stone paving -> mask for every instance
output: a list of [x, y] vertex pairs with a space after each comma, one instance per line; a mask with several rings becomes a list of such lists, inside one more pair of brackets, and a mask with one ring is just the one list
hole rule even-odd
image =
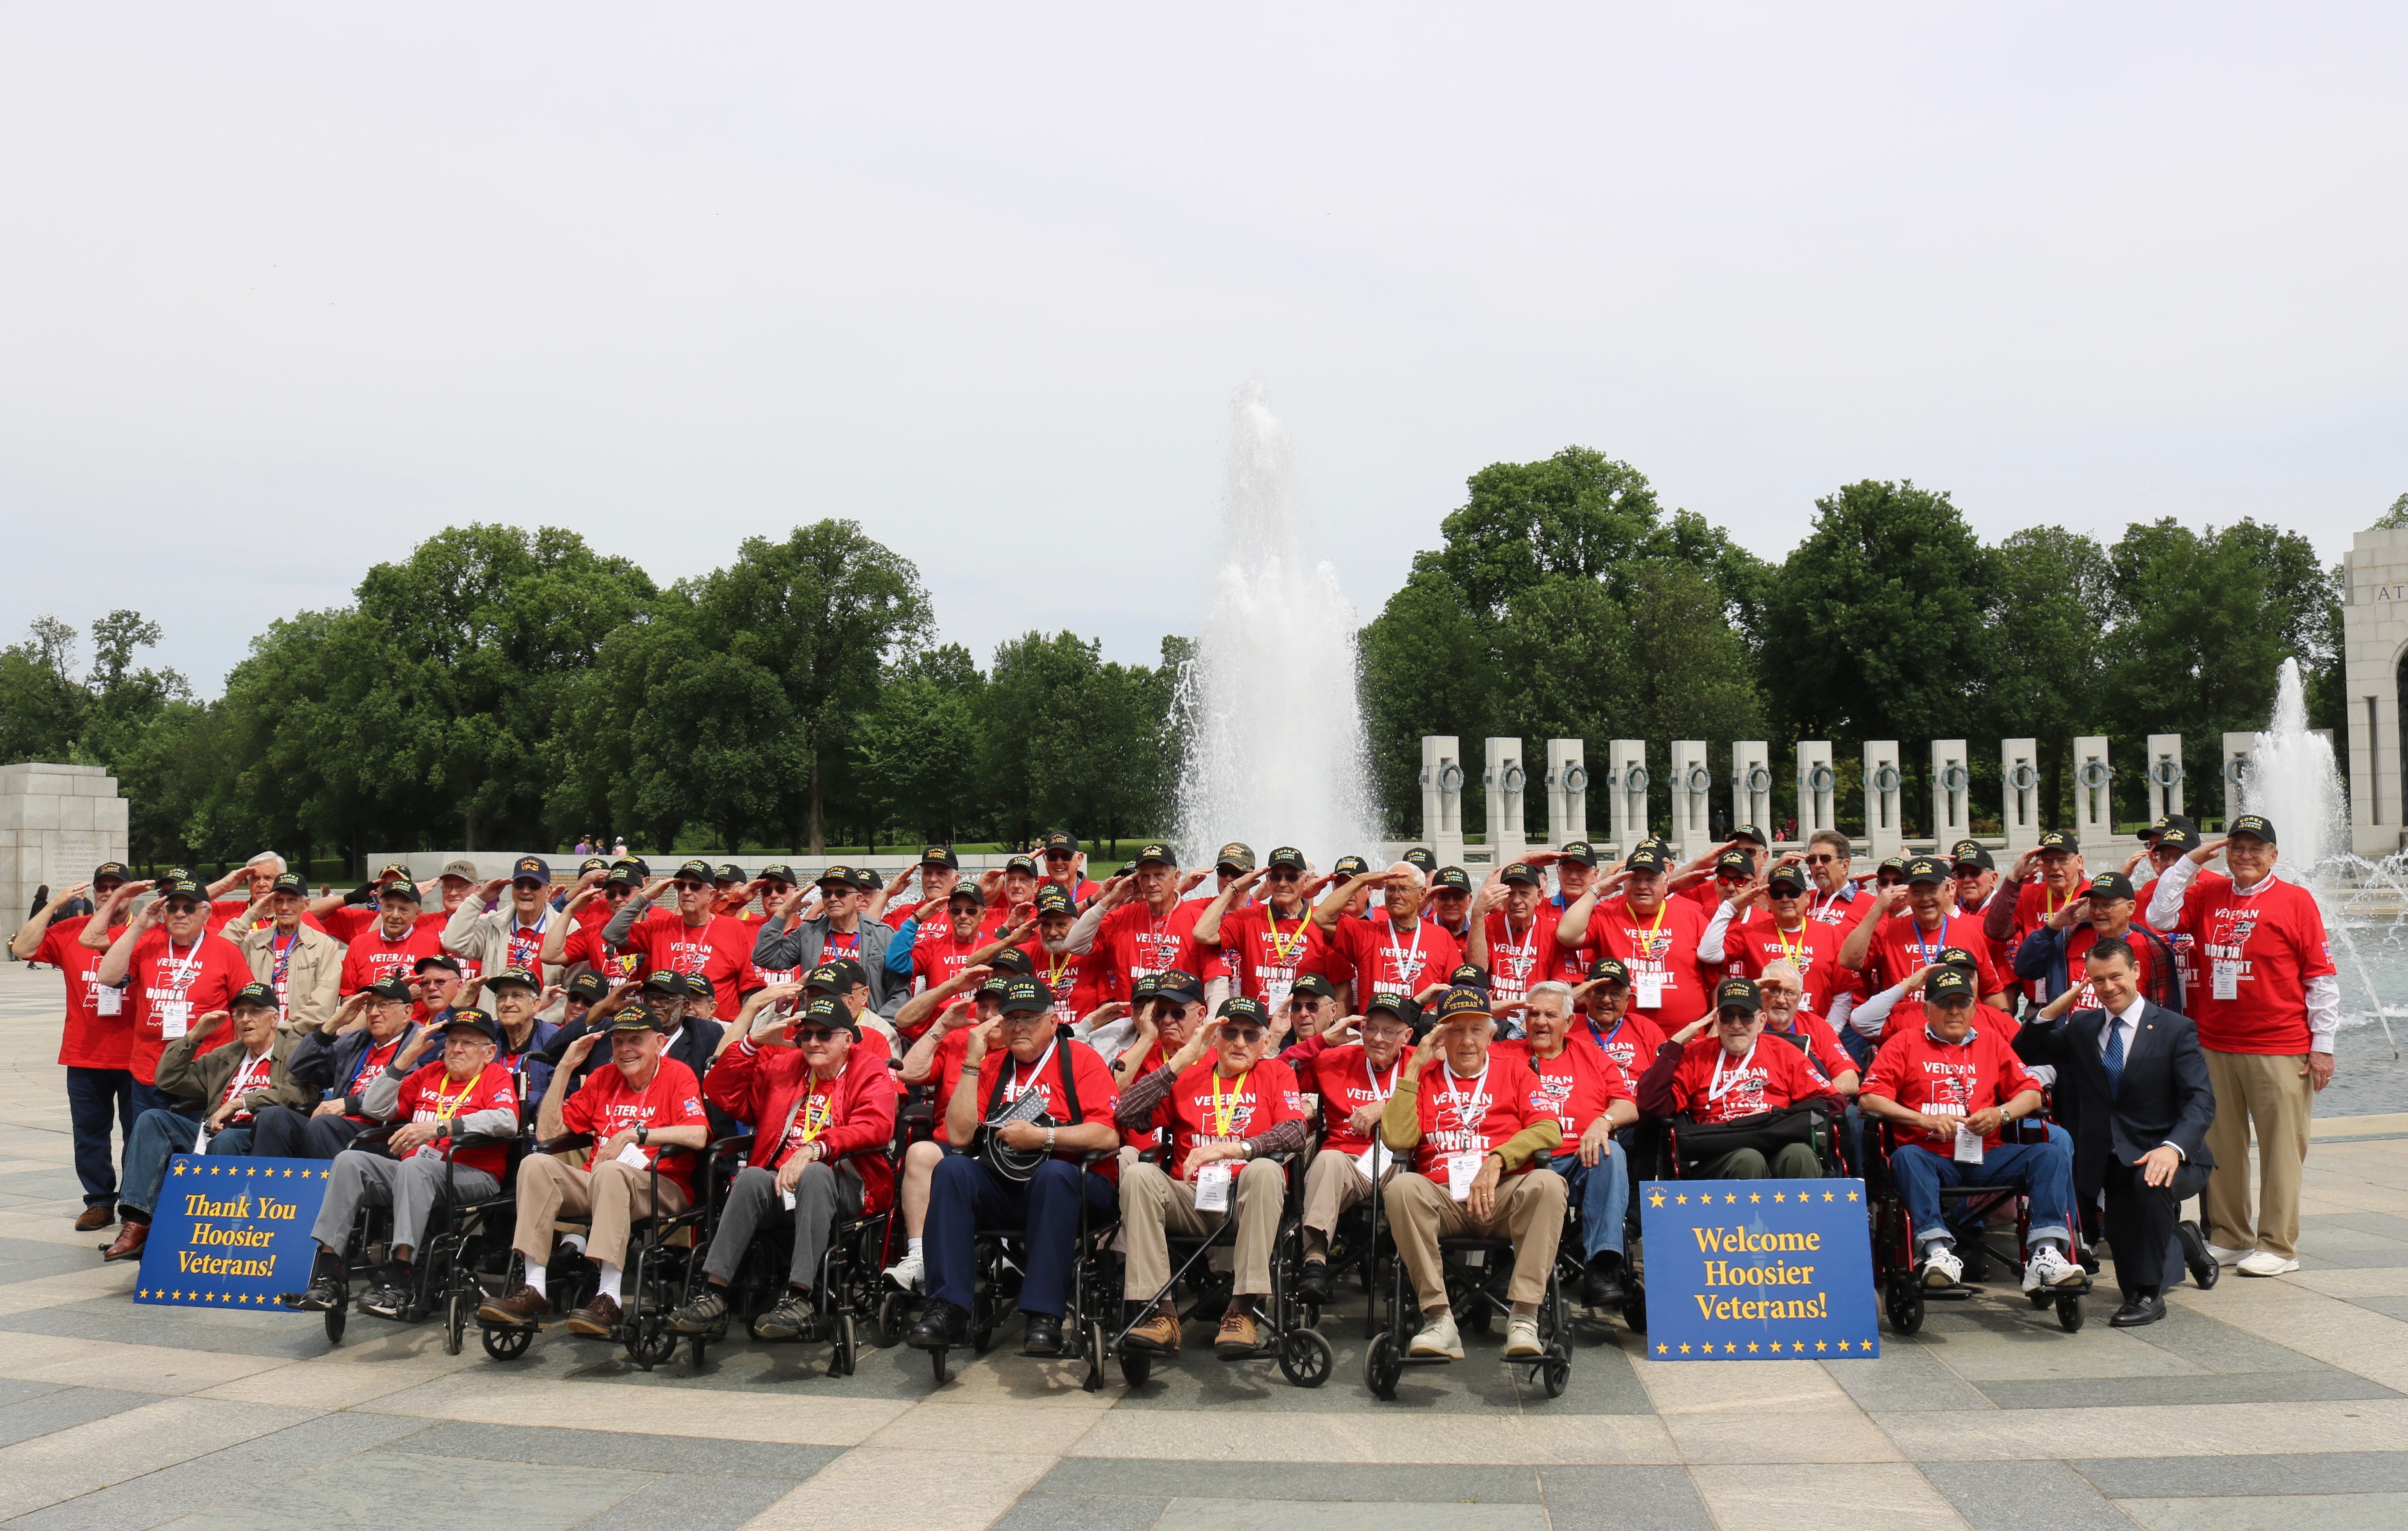
[[1072, 1367], [1022, 1360], [1004, 1343], [938, 1390], [920, 1353], [870, 1351], [853, 1379], [824, 1377], [824, 1347], [725, 1347], [697, 1377], [681, 1359], [647, 1376], [601, 1345], [550, 1330], [519, 1363], [444, 1355], [437, 1332], [354, 1316], [344, 1344], [331, 1350], [314, 1316], [135, 1307], [130, 1268], [106, 1266], [68, 1223], [79, 1208], [54, 1048], [57, 976], [0, 966], [0, 1034], [13, 1061], [0, 1076], [0, 1521], [52, 1528], [460, 1525], [523, 1531], [643, 1525], [1131, 1531], [1298, 1525], [1374, 1531], [1626, 1527], [1802, 1531], [1971, 1526], [1977, 1531], [2268, 1531], [2408, 1524], [2408, 1116], [2320, 1123], [2299, 1275], [2175, 1293], [2169, 1322], [2129, 1334], [2106, 1327], [2103, 1292], [2078, 1335], [2006, 1295], [1933, 1312], [1923, 1334], [1867, 1361], [1652, 1364], [1620, 1326], [1583, 1333], [1563, 1398], [1521, 1389], [1479, 1339], [1467, 1364], [1409, 1372], [1394, 1404], [1376, 1403], [1360, 1385], [1359, 1309], [1332, 1319], [1339, 1370], [1322, 1390], [1291, 1389], [1268, 1364], [1229, 1366], [1190, 1351], [1142, 1391], [1081, 1392]]

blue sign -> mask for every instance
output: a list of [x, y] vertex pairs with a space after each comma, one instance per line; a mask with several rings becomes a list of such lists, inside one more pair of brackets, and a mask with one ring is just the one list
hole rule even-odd
[[1825, 1359], [1878, 1355], [1878, 1318], [1864, 1183], [1858, 1180], [1650, 1180], [1641, 1185], [1649, 1355], [1655, 1360]]
[[136, 1301], [151, 1304], [279, 1309], [278, 1295], [306, 1289], [317, 1249], [311, 1234], [326, 1189], [331, 1161], [181, 1154], [171, 1160], [143, 1252]]

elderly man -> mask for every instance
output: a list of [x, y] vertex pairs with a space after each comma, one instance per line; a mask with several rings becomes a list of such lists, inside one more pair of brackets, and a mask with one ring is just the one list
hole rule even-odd
[[538, 959], [546, 966], [574, 975], [591, 971], [611, 983], [639, 975], [638, 955], [622, 944], [602, 938], [611, 921], [632, 898], [644, 878], [641, 863], [629, 863], [608, 868], [590, 868], [580, 873], [580, 882], [556, 918], [547, 923]]
[[[1343, 1212], [1370, 1195], [1371, 1141], [1403, 1066], [1402, 1054], [1414, 1038], [1418, 1009], [1409, 995], [1376, 995], [1369, 1009], [1351, 1025], [1360, 1040], [1316, 1048], [1305, 1077], [1322, 1101], [1323, 1140], [1308, 1166], [1304, 1187], [1302, 1294], [1311, 1302], [1327, 1304], [1334, 1295], [1327, 1263], [1332, 1235]], [[1398, 1172], [1383, 1148], [1377, 1155], [1383, 1185]]]
[[[754, 966], [762, 970], [810, 969], [841, 959], [851, 959], [867, 987], [867, 1007], [877, 1014], [882, 1028], [889, 1028], [908, 994], [888, 966], [888, 950], [896, 931], [882, 922], [864, 917], [865, 894], [851, 867], [836, 865], [824, 871], [816, 886], [823, 899], [820, 914], [808, 920], [798, 916], [805, 893], [798, 888], [781, 899], [760, 923], [750, 953]], [[735, 1007], [723, 1001], [722, 1016], [733, 1016]]]
[[[2340, 994], [2321, 912], [2307, 889], [2274, 875], [2278, 853], [2275, 826], [2261, 814], [2235, 818], [2225, 840], [2200, 846], [2159, 876], [2150, 903], [2149, 924], [2189, 937], [2200, 980], [2186, 994], [2216, 1097], [2216, 1114], [2205, 1145], [2226, 1172], [2211, 1178], [2201, 1198], [2207, 1238], [2214, 1257], [2255, 1278], [2296, 1271], [2300, 1190], [2315, 1095], [2331, 1082]], [[2258, 1150], [2258, 1203], [2253, 1222], [2246, 1166], [2252, 1124]], [[2200, 870], [2220, 851], [2229, 872], [2229, 881]]]
[[1707, 976], [1700, 969], [1699, 948], [1707, 918], [1694, 900], [1669, 896], [1666, 888], [1667, 853], [1655, 842], [1640, 844], [1627, 856], [1619, 894], [1610, 898], [1601, 895], [1590, 926], [1592, 947], [1624, 963], [1632, 984], [1631, 1008], [1667, 1033], [1710, 1010]]
[[2085, 958], [2100, 939], [2124, 940], [2132, 950], [2136, 978], [2146, 999], [2170, 1012], [2185, 1010], [2184, 994], [2173, 949], [2164, 937], [2138, 923], [2136, 893], [2125, 873], [2106, 872], [2092, 879], [2082, 895], [2047, 917], [2024, 941], [2013, 957], [2017, 976], [2040, 981], [2043, 1000], [2053, 1000], [2071, 987], [2080, 990], [2072, 1005], [2076, 1010], [2099, 1009], [2095, 994], [2089, 991]]
[[1152, 1314], [1126, 1336], [1130, 1348], [1167, 1355], [1180, 1349], [1181, 1324], [1168, 1250], [1168, 1232], [1209, 1238], [1235, 1215], [1234, 1285], [1215, 1338], [1215, 1352], [1228, 1360], [1251, 1354], [1261, 1343], [1254, 1300], [1271, 1295], [1270, 1261], [1285, 1192], [1284, 1175], [1273, 1155], [1302, 1152], [1310, 1138], [1297, 1080], [1285, 1065], [1271, 1057], [1269, 1023], [1260, 1002], [1240, 994], [1222, 1003], [1215, 1025], [1200, 1028], [1164, 1064], [1128, 1087], [1118, 1104], [1117, 1122], [1124, 1134], [1159, 1134], [1168, 1153], [1168, 1167], [1141, 1161], [1123, 1170], [1120, 1194], [1126, 1262], [1123, 1294], [1132, 1311], [1153, 1303]]
[[[1327, 937], [1314, 925], [1304, 891], [1310, 869], [1300, 851], [1284, 845], [1271, 851], [1261, 868], [1246, 870], [1211, 898], [1194, 926], [1194, 940], [1219, 952], [1230, 976], [1232, 992], [1262, 1002], [1268, 1013], [1278, 1014], [1308, 962], [1317, 963]], [[1258, 887], [1265, 894], [1260, 902], [1248, 901]]]
[[[106, 949], [93, 975], [106, 987], [130, 986], [133, 1018], [129, 1064], [138, 1126], [140, 1113], [169, 1107], [170, 1089], [156, 1080], [165, 1046], [188, 1034], [195, 1015], [230, 1009], [235, 995], [252, 981], [239, 949], [205, 929], [209, 911], [202, 888], [189, 880], [166, 880], [158, 884], [158, 896], [121, 925], [118, 922], [124, 902], [151, 886], [142, 882], [124, 882], [103, 904], [77, 937], [86, 948]], [[210, 1045], [225, 1046], [228, 1037]]]
[[[882, 920], [896, 931], [906, 951], [911, 944], [904, 930], [924, 912], [942, 912], [953, 889], [961, 884], [958, 857], [949, 846], [934, 845], [927, 847], [918, 863], [899, 870], [887, 889], [888, 900], [882, 913]], [[897, 902], [897, 897], [906, 892], [914, 874], [920, 879], [920, 897]]]
[[[295, 1083], [283, 1066], [295, 1039], [277, 1025], [273, 990], [256, 981], [236, 991], [226, 1009], [215, 1009], [199, 1016], [189, 1031], [166, 1045], [158, 1061], [156, 1080], [162, 1090], [194, 1098], [207, 1113], [197, 1126], [190, 1116], [163, 1109], [149, 1109], [137, 1120], [127, 1147], [120, 1214], [122, 1221], [119, 1236], [103, 1252], [108, 1262], [139, 1257], [170, 1160], [178, 1153], [247, 1154], [251, 1152], [253, 1117], [265, 1105], [298, 1105], [308, 1099], [306, 1088]], [[230, 1022], [233, 1045], [221, 1047], [209, 1040], [220, 1025]]]
[[2071, 830], [2049, 830], [2041, 834], [2036, 848], [2021, 855], [1985, 906], [1982, 919], [1984, 933], [1994, 949], [2013, 954], [2041, 923], [2082, 896], [2086, 877], [2078, 838]]
[[1082, 912], [1058, 950], [1072, 953], [1101, 951], [1124, 993], [1146, 977], [1173, 970], [1202, 975], [1212, 953], [1198, 942], [1195, 931], [1210, 906], [1209, 901], [1182, 901], [1180, 868], [1169, 846], [1154, 842], [1140, 849], [1133, 874], [1110, 880], [1101, 894]]
[[[519, 1131], [518, 1101], [512, 1078], [496, 1061], [499, 1028], [487, 1013], [472, 1008], [452, 1010], [440, 1027], [421, 1030], [367, 1087], [365, 1103], [369, 1116], [398, 1123], [380, 1153], [350, 1148], [336, 1155], [312, 1236], [319, 1246], [308, 1289], [278, 1298], [288, 1309], [330, 1310], [342, 1301], [342, 1262], [359, 1206], [390, 1206], [394, 1213], [392, 1243], [385, 1270], [360, 1304], [364, 1312], [397, 1319], [411, 1299], [413, 1256], [447, 1193], [469, 1203], [496, 1197], [507, 1167], [507, 1141]], [[440, 1037], [440, 1057], [420, 1063]], [[449, 1166], [442, 1144], [454, 1144]], [[471, 1145], [467, 1138], [498, 1139]]]
[[[552, 924], [573, 925], [573, 916], [552, 908], [552, 888], [548, 862], [529, 854], [516, 860], [509, 879], [489, 880], [479, 891], [480, 898], [453, 913], [441, 934], [442, 949], [474, 963], [478, 971], [491, 976], [509, 969], [541, 976], [547, 982], [559, 980], [559, 966], [544, 966], [542, 954]], [[509, 898], [488, 913], [481, 909], [482, 902], [499, 895], [507, 886]]]
[[[1351, 995], [1358, 1010], [1378, 994], [1417, 994], [1446, 975], [1463, 960], [1458, 939], [1424, 913], [1429, 877], [1408, 861], [1401, 861], [1380, 872], [1364, 871], [1333, 887], [1314, 909], [1313, 921], [1329, 941], [1326, 970], [1333, 979], [1349, 984]], [[1359, 921], [1341, 918], [1357, 893], [1373, 887], [1382, 891], [1382, 907]]]
[[[1803, 867], [1792, 862], [1773, 866], [1764, 878], [1729, 890], [1717, 906], [1698, 945], [1700, 963], [1711, 968], [1727, 968], [1727, 976], [1758, 979], [1771, 963], [1786, 963], [1801, 976], [1803, 1007], [1818, 1014], [1828, 1013], [1835, 998], [1852, 986], [1853, 977], [1841, 971], [1840, 955], [1844, 935], [1833, 927], [1807, 918], [1806, 906], [1812, 879]], [[1760, 906], [1769, 911], [1770, 918], [1742, 921], [1740, 917]]]
[[[1948, 866], [1934, 857], [1914, 857], [1902, 864], [1902, 885], [1884, 887], [1873, 897], [1872, 913], [1851, 931], [1840, 947], [1840, 966], [1863, 975], [1866, 987], [1876, 991], [1899, 984], [1908, 974], [1937, 962], [1942, 949], [1956, 948], [1971, 955], [1983, 999], [2002, 1010], [2008, 1008], [2008, 978], [1989, 966], [1982, 923], [1956, 911]], [[1850, 1011], [1851, 1029], [1862, 1037], [1877, 1037], [1882, 1041], [1920, 1022], [1919, 1006], [1911, 1003], [1892, 1009], [1880, 1027], [1872, 1024], [1860, 1007]], [[1901, 914], [1891, 913], [1902, 902], [1907, 911]]]
[[[57, 1063], [64, 1068], [74, 1159], [85, 1203], [74, 1224], [77, 1232], [95, 1232], [113, 1223], [119, 1177], [111, 1152], [111, 1123], [129, 1140], [136, 1117], [130, 1063], [132, 1036], [122, 991], [98, 982], [96, 974], [105, 952], [78, 939], [95, 916], [64, 912], [89, 894], [89, 908], [116, 905], [115, 893], [128, 880], [124, 866], [108, 861], [97, 867], [90, 883], [66, 884], [16, 933], [10, 948], [19, 960], [51, 964], [64, 978], [64, 1022]], [[104, 943], [115, 936], [103, 926]]]
[[1763, 1035], [1789, 1042], [1799, 1049], [1813, 1071], [1843, 1098], [1852, 1098], [1857, 1091], [1861, 1072], [1854, 1057], [1846, 1052], [1832, 1026], [1805, 1005], [1804, 979], [1797, 967], [1784, 960], [1764, 965], [1756, 980], [1763, 1009]]
[[[600, 938], [604, 947], [618, 947], [638, 959], [641, 972], [701, 973], [711, 979], [718, 993], [718, 1016], [732, 1019], [739, 1005], [738, 990], [745, 963], [760, 953], [751, 927], [714, 911], [716, 894], [712, 866], [699, 859], [683, 862], [672, 876], [658, 880], [625, 902], [604, 927]], [[674, 887], [678, 900], [675, 909], [654, 909], [652, 901]], [[760, 967], [784, 967], [797, 964], [761, 959]], [[763, 922], [764, 941], [772, 926], [783, 932], [782, 922]]]
[[421, 892], [412, 882], [403, 880], [387, 882], [379, 894], [375, 922], [348, 941], [339, 987], [346, 995], [395, 977], [411, 977], [417, 962], [440, 953], [440, 933], [421, 927]]
[[[1780, 1042], [1763, 1046], [1763, 1005], [1757, 983], [1730, 978], [1717, 985], [1713, 1010], [1668, 1037], [1636, 1087], [1640, 1111], [1650, 1119], [1684, 1115], [1698, 1126], [1713, 1126], [1804, 1104], [1821, 1103], [1837, 1118], [1842, 1106], [1828, 1083], [1813, 1071], [1799, 1050]], [[1685, 1172], [1698, 1179], [1820, 1179], [1823, 1167], [1812, 1143], [1781, 1144], [1770, 1157], [1757, 1147], [1739, 1147], [1693, 1163]]]
[[921, 1024], [917, 1038], [902, 1060], [899, 1078], [906, 1088], [931, 1087], [933, 1118], [932, 1137], [910, 1143], [905, 1152], [896, 1199], [904, 1223], [907, 1251], [882, 1272], [887, 1281], [900, 1291], [918, 1292], [925, 1282], [924, 1227], [935, 1171], [947, 1150], [947, 1124], [952, 1095], [963, 1078], [962, 1065], [972, 1033], [995, 1021], [1010, 980], [979, 965], [965, 968], [906, 1004], [905, 1017], [914, 1006], [924, 1006], [931, 1020]]
[[1412, 1153], [1412, 1171], [1398, 1176], [1385, 1195], [1394, 1242], [1416, 1290], [1424, 1324], [1408, 1349], [1414, 1357], [1461, 1359], [1464, 1354], [1445, 1283], [1439, 1239], [1458, 1235], [1509, 1238], [1513, 1249], [1506, 1358], [1528, 1358], [1542, 1353], [1536, 1321], [1562, 1234], [1568, 1195], [1563, 1180], [1542, 1165], [1564, 1140], [1559, 1118], [1532, 1102], [1538, 1082], [1518, 1055], [1491, 1051], [1497, 1029], [1484, 993], [1454, 987], [1438, 999], [1435, 1023], [1407, 1063], [1382, 1114], [1380, 1137], [1390, 1152]]
[[323, 1023], [299, 1038], [286, 1064], [294, 1080], [320, 1097], [306, 1107], [269, 1106], [257, 1112], [254, 1143], [260, 1156], [333, 1159], [375, 1120], [366, 1104], [368, 1088], [416, 1035], [409, 985], [394, 978], [353, 994]]
[[2028, 1245], [2023, 1290], [2082, 1284], [2086, 1274], [2071, 1257], [2072, 1144], [2064, 1129], [2049, 1124], [2044, 1141], [2007, 1144], [2000, 1137], [2006, 1123], [2037, 1114], [2042, 1104], [2041, 1086], [2025, 1069], [2006, 1035], [2014, 1023], [2001, 1016], [1975, 1024], [1975, 978], [1953, 965], [1930, 973], [1925, 984], [1924, 1026], [1892, 1036], [1878, 1053], [1857, 1097], [1863, 1111], [1904, 1129], [1887, 1165], [1920, 1242], [1922, 1280], [1929, 1288], [1954, 1287], [1963, 1277], [1939, 1193], [1944, 1184], [2014, 1185], [2030, 1200]]
[[1586, 942], [1594, 909], [1594, 894], [1585, 894], [1561, 910], [1540, 894], [1540, 872], [1526, 862], [1515, 862], [1494, 873], [1476, 902], [1465, 951], [1467, 962], [1487, 968], [1493, 977], [1489, 988], [1493, 1002], [1509, 1003], [1521, 1000], [1536, 984], [1555, 978], [1567, 954], [1576, 954]]
[[[546, 1275], [556, 1220], [586, 1221], [590, 1227], [584, 1256], [601, 1268], [598, 1288], [590, 1304], [569, 1314], [566, 1327], [576, 1335], [608, 1338], [622, 1320], [621, 1299], [625, 1251], [634, 1220], [682, 1210], [692, 1203], [695, 1154], [660, 1155], [668, 1149], [700, 1150], [710, 1138], [698, 1080], [685, 1065], [664, 1055], [665, 1032], [640, 1002], [616, 1012], [606, 1032], [590, 1031], [568, 1045], [538, 1110], [538, 1138], [547, 1142], [572, 1133], [592, 1135], [595, 1145], [580, 1168], [549, 1153], [530, 1154], [519, 1167], [514, 1248], [525, 1266], [522, 1282], [506, 1296], [480, 1308], [480, 1320], [502, 1324], [535, 1325], [550, 1309]], [[612, 1066], [595, 1069], [572, 1097], [566, 1084], [606, 1034]], [[658, 1200], [654, 1199], [652, 1169], [658, 1168]]]
[[722, 1056], [708, 1077], [707, 1095], [724, 1113], [755, 1128], [748, 1165], [730, 1186], [705, 1261], [706, 1286], [695, 1299], [671, 1314], [671, 1325], [684, 1333], [711, 1333], [724, 1324], [730, 1309], [725, 1293], [757, 1229], [791, 1223], [793, 1232], [786, 1291], [751, 1327], [754, 1338], [769, 1340], [813, 1338], [817, 1331], [812, 1295], [836, 1221], [883, 1209], [892, 1199], [895, 1176], [883, 1152], [894, 1137], [896, 1100], [882, 1042], [861, 1047], [862, 1031], [842, 1000], [822, 994], [793, 1020], [772, 1009], [758, 1010], [746, 1035]]
[[496, 970], [483, 986], [499, 1038], [495, 1064], [510, 1075], [518, 1099], [523, 1106], [539, 1100], [547, 1093], [552, 1066], [545, 1054], [559, 1029], [539, 1018], [546, 1008], [560, 1009], [561, 991], [543, 992], [532, 973], [514, 966]]
[[1525, 1039], [1498, 1046], [1519, 1052], [1535, 1080], [1532, 1104], [1555, 1115], [1563, 1139], [1548, 1166], [1566, 1181], [1570, 1200], [1581, 1209], [1584, 1272], [1582, 1299], [1595, 1307], [1620, 1300], [1626, 1222], [1633, 1185], [1624, 1165], [1615, 1161], [1615, 1136], [1639, 1120], [1634, 1089], [1627, 1075], [1594, 1047], [1571, 1045], [1575, 1001], [1570, 986], [1550, 980], [1530, 990], [1524, 1009]]
[[[1117, 1166], [1110, 1156], [1121, 1140], [1113, 1123], [1118, 1092], [1100, 1059], [1083, 1044], [1059, 1037], [1050, 994], [1035, 980], [1023, 978], [1007, 984], [996, 1022], [968, 1030], [956, 1086], [946, 1110], [947, 1141], [971, 1152], [948, 1154], [934, 1170], [924, 1245], [930, 1300], [906, 1342], [919, 1349], [947, 1349], [965, 1344], [975, 1277], [974, 1235], [979, 1226], [1019, 1226], [1025, 1232], [1026, 1261], [1018, 1306], [1027, 1320], [1023, 1353], [1058, 1354], [1082, 1206], [1108, 1217], [1117, 1201]], [[978, 1152], [984, 1133], [1013, 1152], [1046, 1154], [1024, 1181], [999, 1175]], [[1034, 1090], [1042, 1105], [1035, 1121], [1020, 1115], [1021, 1101]], [[1090, 1152], [1107, 1155], [1094, 1170], [1080, 1162]]]
[[1842, 936], [1872, 912], [1871, 893], [1851, 875], [1853, 848], [1848, 837], [1835, 829], [1816, 830], [1810, 837], [1801, 859], [1813, 884], [1806, 909], [1807, 918], [1840, 932]]
[[251, 907], [263, 916], [263, 922], [239, 921], [225, 928], [243, 953], [254, 980], [268, 982], [278, 994], [281, 1025], [301, 1034], [313, 1030], [331, 1018], [339, 1005], [341, 970], [346, 954], [344, 946], [306, 920], [309, 897], [307, 883], [297, 873], [282, 872], [274, 876], [262, 898]]

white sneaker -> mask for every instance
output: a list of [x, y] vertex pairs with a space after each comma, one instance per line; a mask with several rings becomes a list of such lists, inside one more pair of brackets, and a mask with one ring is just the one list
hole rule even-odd
[[1503, 1354], [1508, 1359], [1537, 1358], [1543, 1354], [1535, 1316], [1515, 1315], [1510, 1318]]
[[883, 1275], [885, 1280], [898, 1290], [909, 1292], [919, 1292], [924, 1285], [924, 1265], [923, 1253], [911, 1252], [884, 1269]]
[[1962, 1262], [1948, 1244], [1935, 1243], [1927, 1247], [1922, 1279], [1924, 1286], [1933, 1289], [1944, 1289], [1959, 1284], [1963, 1271]]
[[2268, 1251], [2258, 1250], [2248, 1253], [2238, 1261], [2236, 1268], [2240, 1274], [2255, 1277], [2272, 1277], [2297, 1271], [2300, 1267], [2298, 1260], [2285, 1258]]
[[2210, 1255], [2219, 1266], [2235, 1266], [2248, 1254], [2250, 1251], [2208, 1244], [2206, 1248]]
[[1458, 1360], [1465, 1358], [1455, 1321], [1449, 1309], [1429, 1317], [1410, 1344], [1408, 1353], [1416, 1357], [1442, 1357]]
[[2084, 1268], [2078, 1262], [2071, 1260], [2053, 1244], [2042, 1245], [2026, 1264], [2022, 1289], [2028, 1294], [2044, 1286], [2070, 1286], [2081, 1284], [2086, 1277]]

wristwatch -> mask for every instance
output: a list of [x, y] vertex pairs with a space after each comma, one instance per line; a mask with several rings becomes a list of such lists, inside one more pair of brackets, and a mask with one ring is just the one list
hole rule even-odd
[[648, 1124], [638, 1124], [636, 1140], [638, 1146], [648, 1144], [649, 1128]]
[[1046, 1130], [1045, 1149], [1048, 1153], [1054, 1152], [1055, 1148], [1056, 1127], [1049, 1126]]

